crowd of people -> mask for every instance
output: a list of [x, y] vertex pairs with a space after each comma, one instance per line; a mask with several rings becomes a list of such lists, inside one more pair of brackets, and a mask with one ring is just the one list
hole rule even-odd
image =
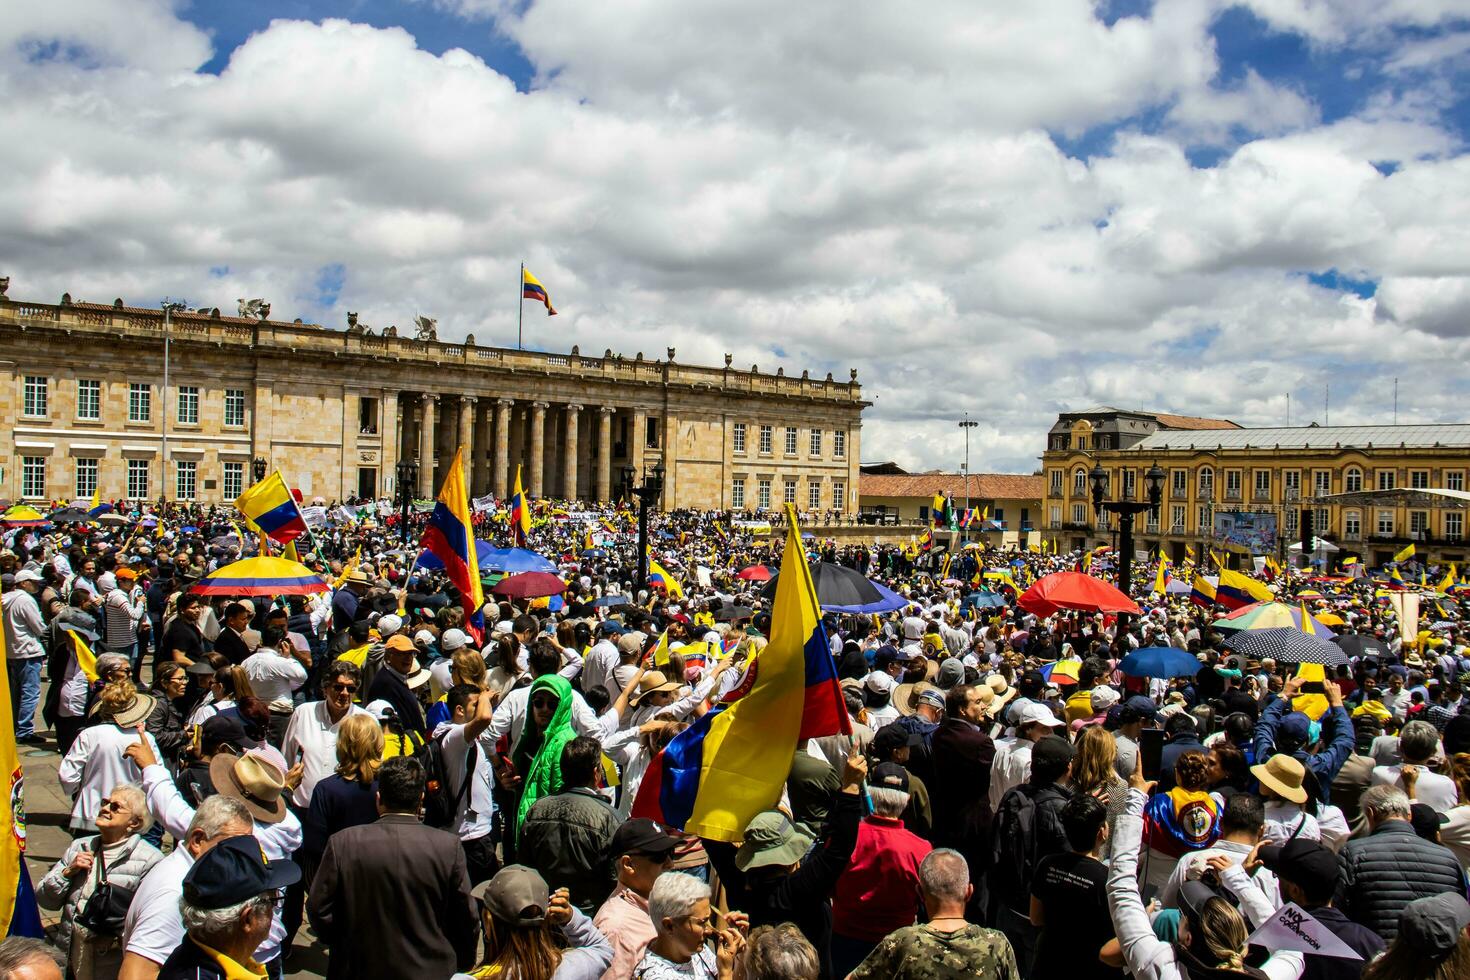
[[[74, 842], [36, 885], [37, 901], [56, 915], [48, 946], [17, 938], [0, 943], [0, 975], [139, 980], [284, 975], [303, 924], [327, 953], [328, 977], [667, 980], [674, 978], [1365, 978], [1381, 980], [1470, 977], [1470, 641], [1458, 595], [1425, 593], [1423, 628], [1408, 626], [1373, 576], [1268, 573], [1275, 597], [1358, 650], [1317, 675], [1291, 661], [1235, 654], [1217, 608], [1165, 588], [1154, 564], [1138, 561], [1132, 578], [1142, 615], [1027, 611], [1017, 594], [1042, 575], [1077, 569], [1112, 577], [1094, 555], [806, 541], [807, 558], [848, 567], [898, 593], [905, 605], [878, 614], [826, 613], [823, 623], [852, 731], [795, 744], [784, 790], [732, 843], [696, 837], [633, 812], [639, 788], [662, 748], [741, 687], [771, 637], [773, 591], [753, 567], [780, 568], [783, 542], [709, 512], [654, 515], [656, 581], [640, 580], [635, 524], [627, 510], [541, 501], [530, 546], [567, 582], [563, 595], [507, 601], [487, 592], [479, 628], [444, 574], [421, 566], [416, 541], [423, 518], [340, 510], [295, 547], [328, 590], [307, 596], [198, 595], [204, 577], [261, 548], [230, 508], [116, 508], [126, 522], [9, 529], [0, 556], [7, 663], [17, 743], [55, 749]], [[1169, 646], [1195, 658], [1177, 677], [1136, 676], [1122, 667], [1131, 652]], [[493, 510], [476, 514], [476, 535], [503, 544], [508, 530]], [[1283, 914], [1318, 945], [1281, 941]]]

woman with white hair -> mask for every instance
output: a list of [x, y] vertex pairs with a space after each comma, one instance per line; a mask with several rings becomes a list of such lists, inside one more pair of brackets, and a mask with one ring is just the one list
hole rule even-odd
[[121, 967], [124, 952], [120, 940], [127, 901], [115, 901], [136, 891], [144, 875], [164, 857], [158, 849], [141, 837], [153, 823], [143, 791], [137, 785], [125, 784], [114, 787], [102, 802], [95, 818], [98, 834], [76, 839], [37, 885], [36, 896], [41, 908], [62, 910], [54, 941], [67, 956], [68, 976], [84, 980], [116, 977]]
[[[657, 934], [633, 973], [635, 980], [732, 980], [736, 958], [744, 944], [745, 918], [739, 913], [729, 913], [725, 929], [717, 928], [710, 900], [711, 890], [706, 882], [687, 874], [671, 872], [658, 876], [648, 898], [648, 913]], [[715, 939], [714, 948], [708, 943]]]

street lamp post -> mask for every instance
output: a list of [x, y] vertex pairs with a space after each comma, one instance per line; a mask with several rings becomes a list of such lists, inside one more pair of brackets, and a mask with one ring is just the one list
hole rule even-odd
[[263, 456], [256, 456], [252, 462], [252, 474], [256, 483], [261, 482], [265, 478], [267, 467], [267, 462]]
[[164, 317], [164, 336], [163, 385], [161, 395], [161, 407], [160, 494], [161, 499], [166, 499], [169, 421], [169, 409], [171, 316], [173, 312], [185, 309], [185, 303], [165, 298], [161, 304]]
[[[978, 426], [978, 422], [969, 419], [968, 412], [964, 412], [964, 418], [957, 424], [963, 431], [965, 442], [964, 484], [965, 494], [965, 505], [967, 513], [971, 508], [970, 487], [969, 481], [970, 471], [970, 430]], [[968, 540], [968, 526], [965, 530], [965, 539]]]
[[1098, 462], [1090, 472], [1092, 500], [1096, 515], [1100, 518], [1104, 510], [1119, 516], [1118, 542], [1118, 589], [1126, 595], [1130, 595], [1133, 552], [1133, 523], [1135, 515], [1145, 512], [1158, 516], [1165, 474], [1161, 467], [1155, 462], [1145, 474], [1147, 502], [1104, 500], [1108, 492], [1108, 474]]
[[412, 487], [416, 485], [418, 465], [408, 459], [400, 459], [396, 467], [396, 492], [400, 513], [401, 538], [405, 546], [409, 540], [409, 517], [412, 500]]
[[636, 496], [639, 502], [638, 517], [638, 579], [634, 590], [648, 584], [648, 520], [649, 510], [662, 494], [665, 467], [659, 462], [650, 473], [645, 473], [642, 486], [634, 486], [635, 469], [631, 466], [623, 466], [622, 471], [622, 484], [624, 495]]

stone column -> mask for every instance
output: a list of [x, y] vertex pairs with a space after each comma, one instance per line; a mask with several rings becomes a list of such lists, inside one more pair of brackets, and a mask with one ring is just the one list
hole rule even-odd
[[421, 396], [422, 408], [419, 436], [419, 477], [418, 496], [422, 499], [430, 499], [434, 496], [435, 418], [436, 394], [425, 393]]
[[459, 413], [458, 445], [463, 448], [466, 486], [470, 486], [470, 477], [473, 470], [473, 460], [477, 398], [471, 395], [460, 396]]
[[664, 469], [664, 478], [662, 503], [663, 509], [671, 509], [677, 506], [677, 438], [679, 427], [678, 416], [671, 410], [666, 410], [661, 425], [661, 459]]
[[546, 410], [550, 405], [545, 402], [536, 401], [532, 404], [530, 462], [527, 492], [535, 499], [543, 496], [543, 488]]
[[566, 418], [565, 439], [563, 448], [564, 460], [562, 479], [563, 485], [563, 497], [570, 500], [578, 499], [578, 437], [579, 419], [583, 406], [575, 403], [566, 405]]
[[494, 491], [497, 498], [503, 500], [510, 495], [508, 465], [509, 467], [510, 415], [513, 399], [501, 398], [495, 402], [495, 446]]
[[473, 459], [471, 466], [471, 493], [475, 496], [482, 496], [491, 492], [490, 481], [490, 461], [488, 456], [490, 445], [490, 409], [488, 405], [475, 407], [474, 436], [472, 445]]
[[378, 484], [379, 494], [393, 497], [397, 490], [396, 477], [396, 468], [399, 452], [398, 395], [396, 391], [383, 390], [380, 399], [380, 414], [379, 427], [381, 451], [379, 455], [380, 469]]
[[612, 498], [612, 417], [615, 410], [612, 406], [603, 406], [598, 409], [599, 418], [598, 453], [596, 476], [596, 499], [600, 502], [609, 502]]

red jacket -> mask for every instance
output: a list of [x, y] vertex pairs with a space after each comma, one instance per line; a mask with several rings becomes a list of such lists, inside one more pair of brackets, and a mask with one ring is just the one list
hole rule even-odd
[[914, 924], [919, 905], [918, 884], [918, 866], [933, 848], [929, 843], [904, 828], [901, 820], [868, 815], [859, 826], [858, 839], [850, 862], [839, 878], [833, 895], [833, 932], [852, 939], [878, 942], [895, 930]]

